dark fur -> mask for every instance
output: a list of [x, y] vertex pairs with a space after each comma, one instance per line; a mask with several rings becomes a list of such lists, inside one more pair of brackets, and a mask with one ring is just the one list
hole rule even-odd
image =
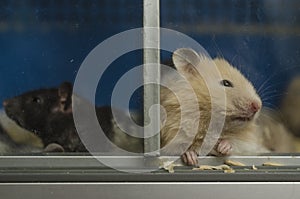
[[10, 99], [4, 101], [4, 106], [7, 116], [14, 120], [18, 125], [36, 134], [43, 142], [45, 146], [52, 143], [56, 143], [62, 146], [65, 151], [70, 151], [75, 152], [82, 151], [86, 151], [86, 150], [76, 132], [71, 109], [71, 99], [72, 87], [70, 83], [65, 82], [60, 85], [59, 88], [43, 89], [28, 92]]
[[[27, 92], [11, 99], [5, 100], [3, 104], [7, 115], [19, 125], [24, 128], [35, 133], [39, 137], [41, 138], [45, 146], [54, 143], [61, 145], [66, 152], [85, 152], [87, 151], [79, 137], [74, 123], [72, 111], [72, 103], [71, 99], [72, 95], [72, 86], [69, 82], [64, 82], [57, 88], [43, 89]], [[121, 135], [112, 130], [113, 128], [111, 107], [100, 107], [96, 109], [98, 119], [103, 130], [108, 138], [113, 141], [115, 136]], [[142, 148], [143, 140], [138, 138], [127, 136], [123, 143], [120, 144], [123, 149], [135, 152], [141, 152]], [[132, 143], [138, 143], [138, 147], [132, 147]]]

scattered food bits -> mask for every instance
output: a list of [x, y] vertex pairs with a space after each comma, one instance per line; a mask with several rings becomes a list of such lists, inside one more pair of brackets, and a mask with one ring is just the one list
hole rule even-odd
[[194, 170], [231, 170], [232, 168], [227, 165], [223, 164], [225, 165], [214, 166], [208, 165], [200, 165], [199, 167], [191, 169]]
[[225, 160], [225, 162], [223, 162], [227, 165], [232, 166], [246, 166], [246, 165], [240, 162], [236, 161], [229, 160]]
[[276, 163], [272, 162], [266, 162], [262, 164], [264, 165], [262, 166], [283, 166], [283, 164]]
[[219, 165], [221, 166], [217, 166], [219, 167], [223, 170], [230, 170], [232, 168], [227, 165]]
[[184, 166], [181, 164], [175, 164], [174, 161], [164, 161], [159, 168], [162, 168], [170, 173], [174, 173], [174, 167], [179, 166]]
[[199, 167], [191, 169], [194, 170], [213, 170], [213, 167], [215, 166], [205, 165], [200, 165]]
[[231, 167], [231, 169], [225, 170], [224, 169], [224, 173], [235, 173], [235, 169], [234, 171]]

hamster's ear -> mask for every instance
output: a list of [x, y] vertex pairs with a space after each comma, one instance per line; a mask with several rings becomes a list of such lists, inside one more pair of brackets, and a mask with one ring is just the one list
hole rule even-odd
[[58, 90], [58, 94], [60, 101], [60, 111], [63, 112], [70, 112], [71, 110], [72, 100], [71, 102], [72, 96], [72, 84], [69, 82], [64, 82], [59, 86]]
[[174, 52], [172, 57], [174, 65], [179, 72], [185, 74], [194, 74], [195, 72], [198, 73], [195, 67], [196, 67], [199, 65], [201, 57], [200, 59], [199, 54], [192, 49], [188, 48], [181, 48], [179, 49], [178, 49]]

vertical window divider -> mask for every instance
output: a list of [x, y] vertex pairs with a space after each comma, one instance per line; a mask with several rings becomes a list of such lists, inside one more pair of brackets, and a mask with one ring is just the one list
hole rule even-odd
[[[159, 0], [144, 0], [143, 21], [143, 25], [144, 29], [143, 34], [143, 42], [144, 46], [143, 53], [143, 61], [144, 65], [143, 69], [144, 85], [144, 137], [146, 138], [144, 142], [144, 156], [148, 157], [152, 157], [159, 156], [160, 142], [160, 137], [159, 133], [160, 125], [160, 110], [158, 105], [160, 104], [160, 17]], [[154, 48], [147, 48], [148, 45]]]

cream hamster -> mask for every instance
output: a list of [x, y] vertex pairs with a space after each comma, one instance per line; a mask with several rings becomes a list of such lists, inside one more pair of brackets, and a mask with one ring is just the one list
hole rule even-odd
[[283, 97], [280, 109], [281, 112], [284, 120], [284, 122], [287, 127], [295, 136], [300, 137], [300, 113], [299, 115], [300, 107], [300, 76], [295, 76], [289, 84], [287, 89], [286, 91], [286, 95]]
[[[224, 114], [225, 118], [225, 122], [219, 140], [210, 154], [224, 155], [253, 154], [264, 153], [269, 151], [263, 144], [257, 133], [257, 126], [255, 122], [262, 106], [262, 103], [253, 86], [237, 69], [232, 66], [225, 60], [221, 58], [212, 59], [203, 54], [199, 54], [191, 49], [183, 48], [175, 51], [172, 57], [173, 62], [178, 72], [185, 77], [192, 87], [196, 96], [197, 105], [191, 103], [193, 96], [187, 88], [179, 81], [172, 79], [172, 74], [167, 74], [162, 77], [162, 82], [166, 81], [175, 88], [177, 93], [184, 97], [185, 108], [184, 113], [187, 117], [186, 121], [181, 121], [181, 112], [179, 102], [175, 94], [165, 87], [161, 87], [161, 104], [165, 109], [167, 118], [163, 122], [163, 126], [161, 130], [161, 148], [167, 147], [164, 153], [171, 155], [181, 155], [183, 161], [189, 165], [197, 165], [197, 157], [211, 119], [211, 106], [212, 98], [217, 99], [221, 99], [221, 92], [209, 93], [208, 88], [204, 80], [198, 71], [208, 71], [209, 78], [213, 80], [216, 89], [222, 88], [223, 93], [225, 89], [226, 106], [223, 106], [224, 101], [215, 100], [215, 105], [218, 109], [218, 114]], [[209, 66], [213, 64], [216, 66], [221, 76], [213, 74], [209, 74]], [[197, 121], [199, 125], [196, 135], [190, 135], [190, 128]], [[200, 118], [195, 121], [195, 108], [198, 108], [200, 112]], [[187, 140], [191, 140], [186, 151], [183, 147]], [[182, 132], [180, 136], [176, 136], [177, 132]], [[180, 122], [183, 122], [180, 128]], [[192, 64], [196, 67], [195, 69]]]
[[32, 153], [41, 152], [43, 148], [43, 145], [40, 139], [35, 136], [30, 132], [20, 127], [14, 122], [7, 117], [3, 111], [1, 111], [0, 114], [0, 153], [1, 155], [6, 154], [17, 154]]
[[26, 153], [39, 152], [43, 149], [37, 147], [31, 146], [33, 145], [28, 145], [14, 142], [14, 141], [5, 131], [2, 127], [1, 125], [0, 127], [0, 155], [9, 154], [19, 154]]
[[261, 138], [263, 141], [264, 146], [268, 148], [271, 152], [280, 153], [293, 153], [297, 152], [296, 144], [295, 140], [296, 140], [292, 133], [288, 130], [284, 124], [282, 119], [278, 111], [268, 108], [263, 108], [260, 113], [259, 117], [257, 118], [257, 122], [259, 129], [259, 134]]

